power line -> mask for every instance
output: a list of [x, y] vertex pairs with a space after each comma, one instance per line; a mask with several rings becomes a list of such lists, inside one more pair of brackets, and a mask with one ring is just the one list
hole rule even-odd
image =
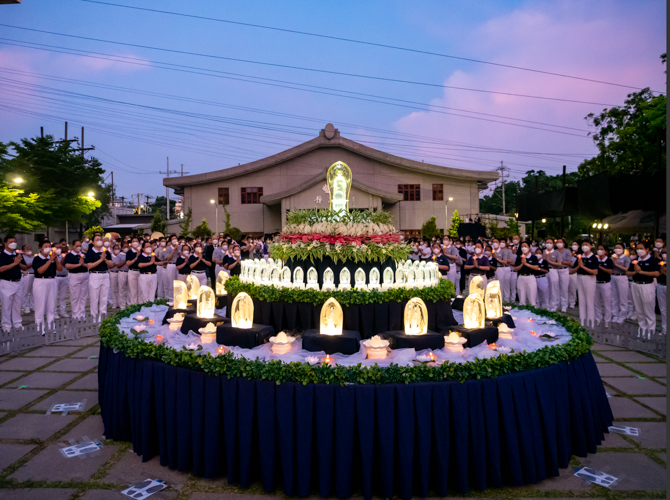
[[223, 19], [169, 11], [117, 4], [95, 0], [81, 0], [85, 2], [117, 7], [171, 15], [243, 26], [301, 35], [309, 36], [383, 48], [403, 51], [482, 64], [542, 74], [564, 78], [573, 79], [595, 83], [639, 90], [643, 88], [582, 77], [524, 67], [469, 58], [411, 48], [335, 36], [269, 26]]
[[266, 66], [303, 71], [381, 81], [447, 89], [467, 91], [471, 92], [527, 98], [539, 100], [547, 100], [570, 103], [611, 106], [612, 104], [601, 103], [544, 96], [539, 96], [498, 91], [494, 91], [453, 86], [448, 85], [397, 79], [377, 76], [342, 72], [259, 61], [186, 51], [130, 43], [55, 32], [0, 23], [0, 26], [29, 31], [77, 39], [146, 49], [192, 56], [209, 58]]

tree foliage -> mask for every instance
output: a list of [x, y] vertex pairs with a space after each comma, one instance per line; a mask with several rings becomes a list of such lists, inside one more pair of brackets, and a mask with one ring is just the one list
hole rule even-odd
[[85, 231], [84, 231], [83, 235], [91, 240], [93, 240], [95, 233], [99, 233], [103, 236], [105, 234], [103, 228], [99, 226], [91, 226]]
[[46, 216], [48, 209], [37, 194], [25, 194], [23, 190], [10, 187], [5, 182], [0, 182], [0, 231], [6, 234], [14, 234], [31, 232], [39, 230], [43, 225], [42, 221]]
[[423, 224], [421, 231], [422, 237], [429, 238], [437, 237], [442, 236], [436, 224], [436, 218], [437, 217], [433, 216]]
[[195, 227], [192, 232], [193, 237], [197, 238], [198, 237], [204, 238], [212, 235], [213, 233], [209, 228], [206, 219], [202, 219], [201, 224]]
[[[161, 212], [165, 218], [167, 217], [166, 210], [167, 202], [167, 198], [164, 196], [158, 196], [153, 203], [150, 204], [150, 208], [152, 212]], [[176, 201], [171, 199], [170, 202], [170, 213], [172, 214], [174, 213], [174, 209], [176, 205]]]
[[454, 210], [454, 212], [451, 219], [451, 224], [449, 228], [449, 236], [454, 237], [458, 237], [458, 227], [462, 221], [459, 215], [457, 210]]
[[157, 232], [164, 234], [166, 233], [167, 225], [166, 219], [162, 215], [159, 210], [154, 212], [154, 216], [152, 220], [150, 228], [152, 233]]
[[191, 232], [190, 231], [190, 227], [192, 220], [192, 209], [193, 208], [189, 207], [185, 214], [183, 219], [181, 223], [179, 224], [180, 228], [180, 236], [189, 236]]

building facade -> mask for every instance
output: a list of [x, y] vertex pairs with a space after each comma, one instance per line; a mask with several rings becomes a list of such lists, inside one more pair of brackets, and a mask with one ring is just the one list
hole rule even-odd
[[377, 150], [342, 137], [332, 124], [328, 124], [316, 138], [272, 156], [246, 164], [202, 174], [164, 178], [164, 185], [173, 189], [183, 200], [182, 212], [192, 208], [194, 225], [205, 218], [211, 230], [224, 231], [224, 204], [231, 217], [231, 225], [248, 234], [268, 234], [280, 231], [285, 224], [287, 211], [295, 209], [329, 208], [329, 196], [326, 184], [326, 171], [337, 160], [345, 163], [352, 169], [353, 181], [349, 199], [349, 209], [365, 209], [386, 210], [392, 214], [395, 227], [414, 236], [431, 216], [436, 216], [438, 228], [444, 229], [455, 209], [462, 213], [479, 213], [479, 191], [498, 178], [497, 172], [486, 172], [446, 167], [406, 159]]

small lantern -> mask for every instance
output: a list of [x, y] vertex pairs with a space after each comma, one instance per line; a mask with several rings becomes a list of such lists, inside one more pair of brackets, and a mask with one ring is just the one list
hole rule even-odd
[[448, 351], [453, 352], [461, 352], [465, 350], [463, 346], [467, 341], [467, 339], [460, 336], [455, 332], [450, 332], [449, 336], [445, 336], [445, 347]]
[[295, 337], [288, 336], [282, 331], [276, 336], [270, 338], [269, 340], [273, 354], [285, 354], [289, 352], [291, 348], [292, 343], [295, 341]]
[[173, 280], [173, 287], [174, 309], [186, 309], [189, 296], [187, 285], [183, 282], [179, 280]]
[[169, 325], [169, 329], [173, 331], [179, 330], [181, 327], [185, 317], [185, 313], [178, 313], [173, 316], [173, 317], [168, 319], [167, 321]]
[[378, 334], [369, 339], [363, 342], [363, 344], [366, 348], [367, 352], [367, 359], [386, 359], [388, 351], [389, 341], [382, 339]]
[[498, 280], [494, 280], [487, 283], [485, 298], [486, 318], [493, 319], [501, 317], [503, 313], [502, 306], [502, 297], [500, 289], [500, 283]]
[[323, 277], [323, 284], [321, 288], [322, 291], [328, 291], [335, 290], [334, 277], [334, 273], [329, 266], [324, 272]]
[[215, 303], [215, 296], [214, 292], [209, 286], [204, 286], [199, 289], [197, 301], [197, 315], [199, 318], [210, 319], [214, 317]]
[[389, 267], [384, 268], [383, 277], [382, 291], [386, 291], [393, 287], [394, 278], [394, 274], [392, 269]]
[[293, 284], [294, 288], [298, 288], [301, 289], [305, 287], [304, 280], [304, 272], [302, 268], [300, 267], [296, 267], [293, 272]]
[[355, 288], [361, 290], [366, 290], [367, 288], [365, 271], [361, 268], [360, 267], [355, 271], [354, 278], [355, 284]]
[[164, 338], [163, 335], [158, 334], [156, 337], [155, 342], [156, 345], [159, 345], [163, 343], [164, 342]]
[[231, 323], [234, 328], [246, 329], [250, 329], [253, 323], [254, 305], [250, 296], [245, 292], [240, 292], [233, 301], [231, 309]]
[[498, 325], [499, 339], [509, 339], [511, 340], [513, 338], [512, 333], [514, 330], [509, 328], [504, 322], [503, 322]]
[[476, 275], [471, 278], [469, 289], [469, 294], [471, 295], [476, 294], [483, 302], [485, 293], [482, 276]]
[[335, 298], [331, 297], [324, 304], [321, 311], [320, 320], [320, 334], [325, 335], [342, 335], [343, 325], [343, 312], [341, 307]]
[[216, 284], [216, 294], [219, 295], [226, 295], [227, 293], [225, 289], [225, 284], [229, 278], [229, 275], [224, 271], [220, 271], [217, 277]]
[[369, 276], [369, 283], [368, 287], [370, 290], [377, 289], [379, 288], [380, 278], [380, 274], [379, 269], [375, 267], [371, 269]]
[[315, 268], [314, 267], [310, 267], [307, 272], [307, 281], [306, 288], [308, 289], [312, 289], [319, 290], [318, 279], [318, 274]]
[[343, 291], [351, 289], [351, 276], [350, 271], [345, 266], [340, 272], [338, 290]]
[[198, 329], [201, 335], [200, 337], [202, 344], [207, 344], [215, 342], [216, 337], [216, 326], [212, 323], [207, 323], [206, 327]]
[[189, 300], [197, 300], [200, 284], [199, 279], [190, 273], [186, 278], [186, 285], [188, 290], [189, 296]]
[[415, 297], [408, 301], [404, 311], [404, 323], [405, 335], [421, 335], [427, 333], [428, 319], [428, 315], [426, 306], [422, 299]]
[[463, 307], [464, 327], [470, 329], [476, 329], [483, 328], [485, 323], [485, 313], [484, 304], [478, 293], [472, 293], [465, 299]]

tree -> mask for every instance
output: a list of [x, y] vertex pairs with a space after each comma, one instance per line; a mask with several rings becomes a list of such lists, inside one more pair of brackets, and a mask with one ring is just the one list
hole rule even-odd
[[[96, 198], [102, 193], [102, 175], [104, 171], [99, 161], [94, 158], [90, 160], [84, 158], [70, 146], [70, 142], [55, 142], [52, 136], [31, 139], [22, 139], [19, 143], [15, 142], [0, 145], [0, 179], [5, 180], [19, 177], [23, 179], [21, 196], [38, 195], [41, 202], [48, 209], [39, 214], [41, 222], [46, 227], [59, 225], [66, 221], [75, 224], [84, 223], [84, 217], [102, 205]], [[8, 154], [10, 149], [14, 150], [12, 157]]]
[[440, 232], [436, 225], [436, 217], [434, 216], [427, 221], [423, 224], [421, 231], [422, 237], [432, 239], [430, 238], [442, 236]]
[[202, 219], [200, 225], [196, 226], [192, 232], [193, 237], [197, 238], [198, 237], [204, 238], [213, 234], [213, 233], [209, 228], [205, 219]]
[[152, 220], [150, 228], [151, 232], [159, 232], [165, 234], [167, 226], [167, 223], [160, 212], [161, 211], [155, 211], [154, 216]]
[[[480, 212], [498, 215], [503, 215], [502, 204], [502, 184], [495, 187], [492, 195], [485, 195], [480, 200]], [[517, 204], [517, 197], [520, 191], [520, 181], [510, 181], [505, 183], [505, 207], [507, 214], [516, 212]]]
[[[165, 218], [167, 215], [165, 212], [167, 204], [167, 198], [164, 196], [158, 196], [153, 203], [150, 204], [151, 211], [155, 212], [159, 211], [163, 214]], [[170, 214], [174, 213], [174, 209], [176, 205], [176, 201], [171, 199], [170, 202]]]
[[520, 227], [518, 222], [517, 219], [510, 217], [507, 223], [508, 238], [509, 237], [515, 235], [519, 235], [520, 233]]
[[192, 220], [192, 210], [190, 206], [185, 214], [183, 219], [181, 223], [179, 224], [180, 228], [180, 236], [189, 236], [190, 232], [190, 227]]
[[458, 237], [458, 227], [462, 221], [459, 215], [457, 210], [454, 210], [454, 212], [451, 219], [451, 225], [449, 229], [449, 236], [454, 237]]
[[95, 199], [100, 202], [100, 207], [97, 208], [90, 213], [83, 216], [83, 224], [88, 227], [102, 224], [102, 220], [107, 216], [111, 214], [112, 191], [113, 187], [112, 184], [103, 184]]
[[47, 216], [48, 208], [43, 203], [38, 194], [31, 194], [25, 195], [23, 190], [19, 189], [13, 188], [4, 183], [0, 183], [0, 231], [7, 235], [37, 231], [43, 227], [43, 221]]
[[95, 233], [99, 233], [104, 236], [104, 231], [102, 227], [98, 226], [91, 226], [82, 234], [92, 240], [95, 234]]
[[[612, 174], [625, 173], [652, 173], [666, 168], [666, 135], [667, 125], [666, 96], [662, 94], [655, 96], [648, 87], [639, 92], [629, 94], [623, 105], [604, 110], [599, 115], [589, 114], [584, 118], [597, 130], [590, 134], [599, 151], [598, 155], [581, 163], [578, 168], [581, 179], [582, 178], [605, 172]], [[662, 54], [662, 64], [666, 64], [666, 54]]]
[[236, 241], [240, 241], [242, 234], [241, 230], [236, 227], [231, 227], [230, 218], [231, 218], [230, 214], [227, 209], [226, 205], [224, 203], [223, 210], [225, 215], [225, 219], [224, 224], [225, 225], [224, 232], [226, 234]]

